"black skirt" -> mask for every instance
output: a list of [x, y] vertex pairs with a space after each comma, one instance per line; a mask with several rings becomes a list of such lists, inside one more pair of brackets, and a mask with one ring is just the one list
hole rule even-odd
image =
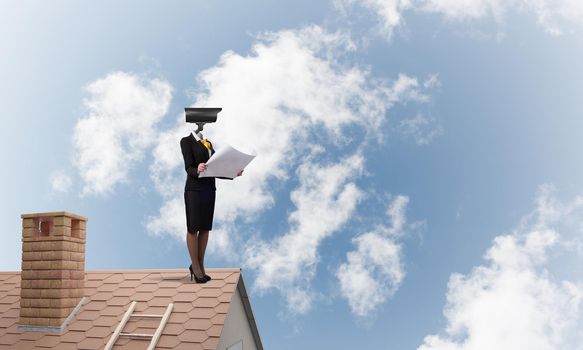
[[190, 234], [200, 230], [212, 230], [215, 201], [215, 190], [210, 188], [196, 191], [184, 191], [184, 196], [186, 213], [187, 229]]

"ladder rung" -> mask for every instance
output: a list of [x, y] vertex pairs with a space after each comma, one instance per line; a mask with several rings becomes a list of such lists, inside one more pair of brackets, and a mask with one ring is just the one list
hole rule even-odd
[[[173, 309], [173, 303], [170, 303], [167, 307], [163, 315], [143, 314], [133, 315], [137, 302], [133, 300], [128, 309], [125, 313], [121, 321], [116, 328], [103, 350], [112, 350], [115, 343], [120, 336], [123, 336], [139, 338], [150, 338], [151, 340], [147, 350], [154, 350]], [[122, 331], [131, 317], [162, 318], [154, 334], [125, 333]]]
[[155, 318], [161, 318], [165, 315], [146, 314], [134, 314], [129, 317], [138, 317]]
[[123, 332], [118, 335], [122, 336], [137, 337], [147, 337], [152, 338], [153, 336], [153, 334], [148, 334], [130, 333], [123, 333]]

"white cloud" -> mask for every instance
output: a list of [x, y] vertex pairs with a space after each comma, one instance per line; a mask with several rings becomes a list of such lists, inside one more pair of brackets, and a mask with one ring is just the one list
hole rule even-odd
[[[342, 61], [343, 55], [356, 49], [348, 35], [339, 32], [329, 33], [317, 25], [304, 28], [263, 34], [258, 38], [249, 55], [241, 55], [231, 51], [225, 52], [216, 65], [200, 73], [198, 77], [199, 92], [195, 94], [193, 106], [219, 106], [223, 108], [217, 123], [205, 126], [205, 135], [219, 148], [226, 143], [244, 151], [257, 151], [258, 155], [241, 177], [231, 181], [217, 180], [217, 199], [212, 237], [209, 243], [209, 252], [237, 258], [234, 250], [247, 233], [241, 231], [245, 224], [251, 222], [274, 205], [274, 188], [292, 180], [306, 156], [311, 155], [314, 162], [318, 163], [330, 154], [317, 151], [328, 145], [340, 147], [353, 139], [352, 134], [343, 132], [345, 127], [364, 129], [371, 138], [382, 139], [382, 126], [386, 112], [396, 103], [403, 101], [426, 102], [429, 98], [426, 88], [414, 78], [402, 74], [393, 82], [371, 79], [367, 68], [348, 65]], [[181, 115], [173, 129], [160, 133], [154, 152], [154, 161], [151, 167], [152, 176], [164, 202], [159, 212], [148, 220], [147, 229], [154, 234], [185, 237], [185, 224], [182, 197], [185, 175], [178, 140], [190, 132]]]
[[363, 169], [363, 160], [361, 155], [354, 155], [336, 164], [324, 166], [308, 161], [301, 165], [298, 171], [300, 186], [291, 193], [291, 199], [296, 209], [289, 215], [290, 231], [268, 242], [262, 241], [251, 242], [245, 251], [246, 265], [257, 272], [254, 287], [259, 290], [278, 289], [286, 298], [288, 309], [295, 313], [304, 313], [310, 309], [312, 297], [308, 288], [310, 280], [314, 277], [319, 259], [318, 248], [321, 242], [342, 227], [352, 215], [358, 203], [363, 197], [362, 191], [350, 180], [359, 176]]
[[[566, 204], [557, 201], [550, 186], [543, 186], [537, 199], [537, 209], [525, 219], [513, 233], [496, 237], [485, 257], [486, 263], [475, 268], [467, 275], [456, 273], [452, 275], [448, 284], [447, 303], [444, 312], [448, 323], [442, 335], [428, 335], [419, 350], [448, 349], [535, 349], [581, 349], [583, 343], [582, 310], [583, 284], [576, 282], [578, 273], [571, 266], [553, 265], [550, 260], [568, 252], [565, 245], [566, 237], [571, 237], [574, 229], [580, 241], [583, 204], [583, 198], [578, 198]], [[557, 277], [570, 275], [572, 280]], [[565, 225], [575, 221], [577, 225]]]
[[525, 8], [535, 13], [539, 24], [543, 26], [548, 33], [556, 35], [561, 35], [567, 33], [572, 33], [580, 29], [583, 24], [583, 2], [576, 0], [523, 0], [522, 3]]
[[388, 208], [387, 213], [390, 223], [386, 226], [379, 226], [375, 230], [362, 234], [352, 240], [357, 249], [347, 252], [347, 261], [338, 268], [336, 275], [339, 281], [341, 294], [348, 302], [353, 313], [360, 317], [370, 316], [397, 291], [405, 275], [402, 259], [402, 249], [397, 240], [408, 227], [405, 213], [409, 198], [400, 194], [392, 200]]
[[52, 190], [56, 192], [60, 192], [64, 193], [69, 191], [72, 181], [69, 175], [62, 171], [56, 171], [51, 174], [51, 176], [49, 180]]
[[508, 6], [514, 1], [492, 0], [427, 0], [419, 2], [422, 4], [421, 8], [425, 11], [438, 13], [443, 15], [448, 19], [453, 20], [476, 19], [491, 16], [499, 19], [502, 15], [506, 6]]
[[406, 224], [406, 216], [405, 212], [410, 199], [407, 196], [399, 195], [392, 201], [388, 208], [387, 213], [390, 219], [390, 225], [387, 229], [386, 234], [392, 236], [399, 236], [402, 232]]
[[347, 12], [346, 7], [357, 4], [376, 14], [380, 29], [384, 35], [390, 38], [394, 30], [405, 23], [403, 17], [405, 12], [423, 12], [439, 14], [450, 21], [463, 21], [492, 18], [498, 22], [502, 22], [507, 14], [511, 12], [525, 13], [534, 16], [539, 24], [550, 34], [557, 35], [574, 32], [581, 29], [583, 22], [583, 2], [576, 0], [421, 0], [417, 1], [399, 0], [365, 0], [357, 2], [353, 0], [337, 0], [338, 6], [343, 12]]
[[539, 23], [549, 34], [560, 35], [566, 32], [572, 32], [576, 29], [580, 29], [583, 24], [583, 2], [576, 0], [467, 0], [460, 1], [455, 0], [425, 0], [422, 9], [426, 11], [443, 14], [447, 18], [451, 20], [462, 20], [472, 18], [482, 18], [491, 16], [500, 22], [504, 15], [514, 10], [521, 12], [530, 13], [534, 15]]
[[336, 0], [335, 2], [336, 6], [344, 12], [347, 12], [349, 7], [358, 4], [376, 13], [380, 20], [380, 32], [385, 36], [389, 38], [391, 37], [395, 29], [402, 24], [403, 20], [402, 16], [402, 12], [413, 7], [412, 1], [408, 0], [366, 0], [362, 1], [352, 0]]
[[403, 102], [410, 101], [427, 102], [431, 97], [425, 93], [424, 90], [433, 88], [439, 85], [439, 81], [436, 75], [430, 76], [427, 80], [420, 84], [416, 78], [410, 77], [404, 74], [400, 73], [397, 80], [393, 84], [389, 96], [391, 104], [389, 106], [398, 101]]
[[154, 143], [156, 134], [154, 126], [167, 112], [171, 98], [172, 88], [167, 82], [159, 79], [148, 79], [124, 72], [114, 72], [101, 79], [93, 82], [86, 87], [89, 97], [84, 100], [86, 115], [79, 119], [74, 130], [75, 164], [84, 183], [82, 194], [105, 194], [111, 192], [116, 184], [125, 181], [131, 168], [143, 157], [145, 149]]
[[426, 116], [419, 113], [414, 117], [400, 120], [397, 129], [404, 137], [413, 139], [417, 145], [421, 146], [429, 144], [437, 137], [443, 134], [443, 128], [434, 117]]

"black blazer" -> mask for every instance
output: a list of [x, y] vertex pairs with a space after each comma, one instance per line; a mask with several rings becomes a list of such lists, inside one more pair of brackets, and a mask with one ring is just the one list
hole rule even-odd
[[[191, 134], [185, 137], [180, 140], [180, 144], [187, 176], [185, 187], [185, 191], [198, 191], [206, 189], [216, 190], [215, 181], [215, 177], [207, 177], [199, 178], [197, 171], [198, 165], [201, 163], [206, 163], [209, 159], [208, 149], [199, 141], [196, 140], [194, 136]], [[215, 152], [211, 143], [211, 156]]]

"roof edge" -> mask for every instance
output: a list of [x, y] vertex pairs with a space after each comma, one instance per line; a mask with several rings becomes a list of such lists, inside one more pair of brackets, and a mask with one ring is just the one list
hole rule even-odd
[[247, 292], [244, 284], [242, 270], [241, 270], [239, 279], [237, 284], [237, 288], [241, 297], [244, 307], [246, 315], [250, 325], [254, 340], [258, 350], [263, 350], [263, 347], [256, 322], [253, 313]]
[[[179, 272], [186, 269], [182, 268], [178, 268], [160, 269], [153, 268], [151, 269], [103, 269], [85, 270], [85, 273], [109, 273], [132, 272]], [[205, 268], [206, 271], [217, 272], [241, 272], [241, 268]], [[16, 271], [0, 271], [0, 275], [20, 275], [21, 271], [14, 270]]]
[[[152, 268], [150, 269], [102, 269], [86, 270], [85, 273], [105, 273], [112, 272], [110, 273], [131, 272], [178, 272], [187, 271], [184, 273], [188, 273], [188, 269], [182, 268], [168, 268], [164, 269], [156, 268]], [[239, 272], [242, 270], [239, 268], [205, 268], [206, 271], [217, 272]]]

